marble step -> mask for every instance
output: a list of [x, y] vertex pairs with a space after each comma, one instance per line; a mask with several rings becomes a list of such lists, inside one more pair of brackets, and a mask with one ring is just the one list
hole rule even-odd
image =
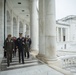
[[25, 58], [24, 61], [25, 63], [24, 64], [20, 63], [19, 62], [19, 58], [17, 57], [13, 58], [12, 59], [12, 64], [11, 62], [9, 67], [7, 67], [7, 61], [6, 60], [8, 59], [4, 58], [3, 57], [3, 61], [1, 65], [2, 67], [2, 71], [5, 71], [6, 69], [6, 71], [14, 69], [25, 68], [33, 66], [39, 65], [43, 64], [41, 61], [36, 58], [32, 57], [28, 58], [30, 59]]
[[[29, 59], [25, 58], [23, 59], [27, 61], [28, 60], [37, 60], [37, 58], [31, 57]], [[17, 57], [11, 59], [14, 61], [18, 61], [20, 59]], [[6, 58], [3, 58], [3, 61], [6, 61]]]
[[[24, 60], [25, 63], [29, 63], [38, 62], [38, 60]], [[19, 61], [17, 59], [16, 61], [12, 60], [12, 63], [9, 64], [12, 65], [19, 64]], [[1, 64], [3, 65], [7, 65], [7, 61], [3, 63]]]
[[38, 62], [33, 62], [35, 63], [31, 63], [23, 64], [11, 65], [8, 67], [7, 66], [7, 70], [15, 69], [20, 68], [28, 67], [38, 65]]
[[19, 63], [21, 64], [18, 63], [20, 62], [16, 62], [10, 63], [10, 66], [8, 68], [7, 65], [7, 63], [2, 63], [3, 65], [1, 66], [6, 66], [6, 67], [3, 67], [2, 70], [2, 71], [7, 70], [17, 69], [21, 68], [25, 68], [38, 65], [44, 64], [40, 62], [41, 61], [35, 60], [33, 61], [28, 62], [30, 63], [27, 62], [26, 64], [26, 60], [24, 64]]

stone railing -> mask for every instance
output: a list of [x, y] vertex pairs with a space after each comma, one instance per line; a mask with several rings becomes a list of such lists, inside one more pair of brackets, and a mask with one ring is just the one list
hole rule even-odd
[[69, 56], [63, 56], [59, 57], [62, 61], [62, 68], [64, 68], [76, 66], [76, 55], [69, 55], [71, 56], [67, 55]]

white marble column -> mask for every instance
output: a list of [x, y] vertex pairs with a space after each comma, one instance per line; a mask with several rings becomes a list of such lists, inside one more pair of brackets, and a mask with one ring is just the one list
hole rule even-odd
[[17, 18], [14, 17], [13, 20], [13, 36], [17, 37]]
[[39, 0], [39, 47], [40, 53], [39, 51], [40, 55], [44, 55], [48, 60], [50, 59], [51, 60], [56, 58], [56, 27], [55, 14], [55, 0]]
[[33, 50], [38, 51], [38, 18], [37, 5], [37, 0], [30, 0], [30, 35], [32, 42], [31, 46], [31, 50]]
[[11, 34], [13, 37], [13, 12], [11, 10]]
[[59, 42], [61, 42], [61, 28], [59, 26]]
[[25, 37], [26, 27], [25, 22], [23, 25], [23, 37]]
[[11, 34], [11, 18], [12, 20], [11, 16], [10, 11], [7, 11], [7, 35], [10, 34]]
[[63, 42], [63, 28], [61, 28], [61, 42]]
[[23, 22], [20, 22], [19, 27], [19, 33], [22, 33], [23, 35]]
[[[5, 16], [6, 16], [5, 19], [5, 38], [7, 38], [7, 11], [6, 11]], [[6, 10], [7, 10], [7, 3], [6, 5]]]
[[30, 37], [30, 25], [26, 25], [26, 36], [28, 36], [29, 35]]
[[57, 42], [59, 42], [59, 28], [57, 26]]
[[68, 41], [70, 41], [70, 28], [68, 28], [68, 33], [67, 31], [68, 35]]
[[19, 17], [17, 17], [17, 37], [19, 37]]
[[4, 0], [0, 0], [0, 64], [2, 61], [3, 57], [4, 53], [3, 55], [3, 50], [4, 38]]
[[68, 29], [66, 27], [65, 32], [65, 41], [68, 41]]

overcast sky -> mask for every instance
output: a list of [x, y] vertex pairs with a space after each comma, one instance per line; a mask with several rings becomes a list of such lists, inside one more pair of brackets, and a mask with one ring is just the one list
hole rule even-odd
[[56, 4], [55, 7], [56, 5], [56, 20], [59, 19], [60, 19], [69, 15], [76, 15], [76, 0], [55, 0]]

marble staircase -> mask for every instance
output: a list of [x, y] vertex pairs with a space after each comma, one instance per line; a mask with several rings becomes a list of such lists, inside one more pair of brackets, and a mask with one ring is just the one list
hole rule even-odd
[[32, 56], [31, 55], [29, 59], [25, 58], [24, 61], [26, 63], [22, 64], [20, 63], [19, 65], [18, 55], [16, 58], [15, 56], [12, 60], [12, 62], [11, 62], [9, 67], [7, 67], [7, 63], [6, 58], [3, 58], [1, 65], [1, 71], [10, 70], [19, 68], [23, 68], [33, 66], [44, 64], [36, 58]]
[[49, 67], [41, 61], [40, 60], [36, 58], [31, 55], [31, 57], [29, 59], [25, 58], [25, 64], [19, 64], [18, 57], [13, 58], [12, 63], [11, 62], [9, 67], [7, 67], [7, 65], [6, 58], [3, 58], [1, 65], [0, 69], [1, 67], [0, 74], [1, 75], [64, 75], [64, 74], [59, 72], [54, 69]]

